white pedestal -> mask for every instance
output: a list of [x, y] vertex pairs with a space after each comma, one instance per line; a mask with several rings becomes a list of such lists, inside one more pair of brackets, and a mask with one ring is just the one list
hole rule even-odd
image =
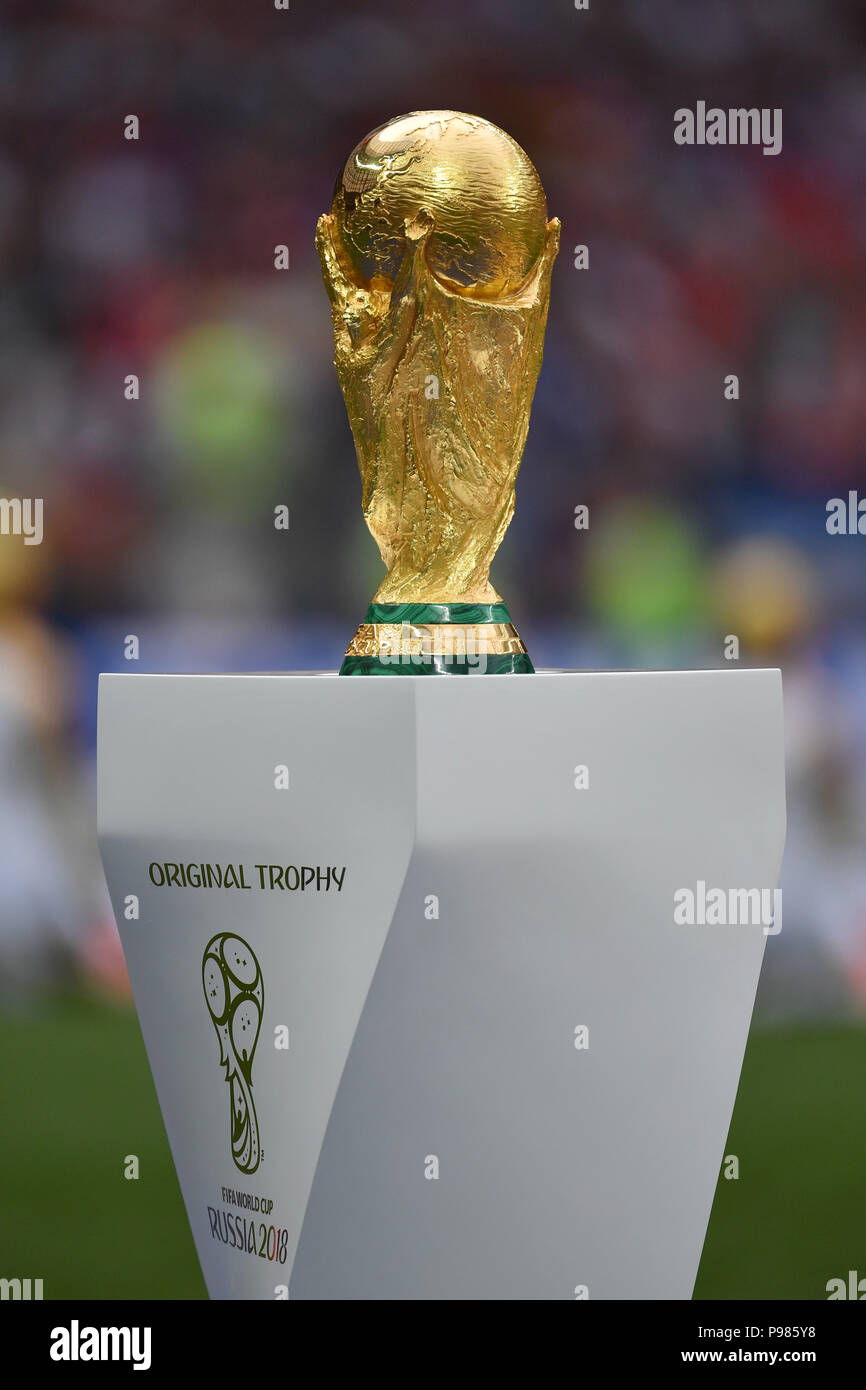
[[[673, 900], [679, 888], [773, 889], [780, 868], [785, 826], [781, 683], [778, 671], [669, 673], [540, 673], [534, 676], [343, 678], [328, 675], [102, 676], [99, 703], [99, 828], [102, 853], [153, 1074], [199, 1256], [212, 1297], [371, 1299], [573, 1299], [583, 1285], [591, 1298], [690, 1298], [732, 1112], [766, 936], [763, 925], [678, 925]], [[241, 1010], [230, 1072], [262, 1017], [250, 1075], [258, 1141], [246, 1142], [246, 1173], [232, 1159], [227, 1078], [201, 975], [206, 945], [220, 933], [237, 933], [259, 962], [264, 999]], [[243, 872], [245, 886], [192, 886], [200, 864]], [[288, 790], [275, 789], [278, 765], [288, 767]], [[577, 766], [588, 768], [589, 787], [575, 788]]]

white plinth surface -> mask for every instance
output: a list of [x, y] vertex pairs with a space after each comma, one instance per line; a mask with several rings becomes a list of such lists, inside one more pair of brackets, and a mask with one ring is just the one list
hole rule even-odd
[[[678, 925], [673, 912], [678, 889], [773, 889], [780, 869], [785, 827], [781, 681], [777, 670], [662, 673], [540, 673], [534, 676], [346, 677], [310, 675], [102, 676], [99, 701], [99, 827], [102, 855], [160, 1104], [209, 1294], [217, 1298], [539, 1299], [691, 1297], [739, 1079], [766, 935], [763, 925]], [[260, 964], [264, 1005], [250, 1074], [261, 1158], [254, 1173], [240, 1171], [232, 1157], [228, 1083], [201, 978], [205, 947], [219, 933], [238, 933]], [[244, 886], [156, 885], [167, 864], [243, 868]], [[589, 787], [575, 788], [577, 766], [588, 768]], [[276, 789], [280, 764], [288, 769], [288, 789]], [[274, 887], [264, 864], [285, 870]]]

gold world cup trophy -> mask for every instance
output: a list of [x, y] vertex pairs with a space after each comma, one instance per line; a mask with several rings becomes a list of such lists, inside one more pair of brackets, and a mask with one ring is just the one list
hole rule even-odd
[[335, 363], [357, 449], [364, 515], [388, 570], [347, 650], [340, 674], [532, 673], [533, 665], [489, 576], [491, 562], [514, 512], [516, 479], [541, 362], [552, 266], [558, 249], [560, 221], [548, 220], [544, 191], [532, 162], [511, 137], [485, 119], [451, 111], [425, 111], [399, 117], [373, 131], [354, 149], [337, 180], [331, 210], [319, 219], [316, 241], [333, 313]]

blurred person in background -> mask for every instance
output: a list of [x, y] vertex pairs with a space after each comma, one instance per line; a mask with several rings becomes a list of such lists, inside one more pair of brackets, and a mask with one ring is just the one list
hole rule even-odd
[[44, 988], [74, 979], [86, 925], [82, 912], [82, 884], [77, 878], [74, 852], [70, 853], [68, 820], [70, 764], [67, 748], [66, 710], [71, 672], [70, 654], [35, 611], [35, 602], [45, 581], [46, 560], [43, 548], [26, 547], [22, 537], [4, 536], [0, 551], [0, 843], [3, 852], [0, 879], [0, 1002], [20, 1005]]
[[841, 1012], [866, 1005], [866, 877], [864, 873], [866, 814], [858, 772], [861, 758], [854, 701], [822, 657], [819, 634], [824, 601], [813, 565], [797, 546], [775, 535], [754, 535], [728, 546], [714, 563], [710, 580], [720, 640], [736, 635], [740, 644], [740, 661], [753, 666], [782, 666], [783, 674], [787, 799], [787, 836], [782, 877], [784, 942], [769, 939], [760, 986], [760, 1005], [770, 1012]]

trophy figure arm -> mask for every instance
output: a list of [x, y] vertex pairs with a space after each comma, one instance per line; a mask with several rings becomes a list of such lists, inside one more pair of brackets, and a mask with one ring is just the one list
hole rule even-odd
[[335, 339], [335, 364], [354, 438], [362, 484], [362, 505], [367, 523], [378, 544], [386, 567], [391, 565], [402, 528], [401, 516], [406, 498], [405, 460], [401, 437], [405, 427], [394, 399], [418, 318], [423, 314], [429, 277], [424, 250], [433, 226], [433, 218], [423, 209], [405, 225], [406, 250], [391, 289], [359, 287], [346, 276], [336, 250], [332, 215], [324, 214], [317, 224], [316, 243], [331, 304]]

